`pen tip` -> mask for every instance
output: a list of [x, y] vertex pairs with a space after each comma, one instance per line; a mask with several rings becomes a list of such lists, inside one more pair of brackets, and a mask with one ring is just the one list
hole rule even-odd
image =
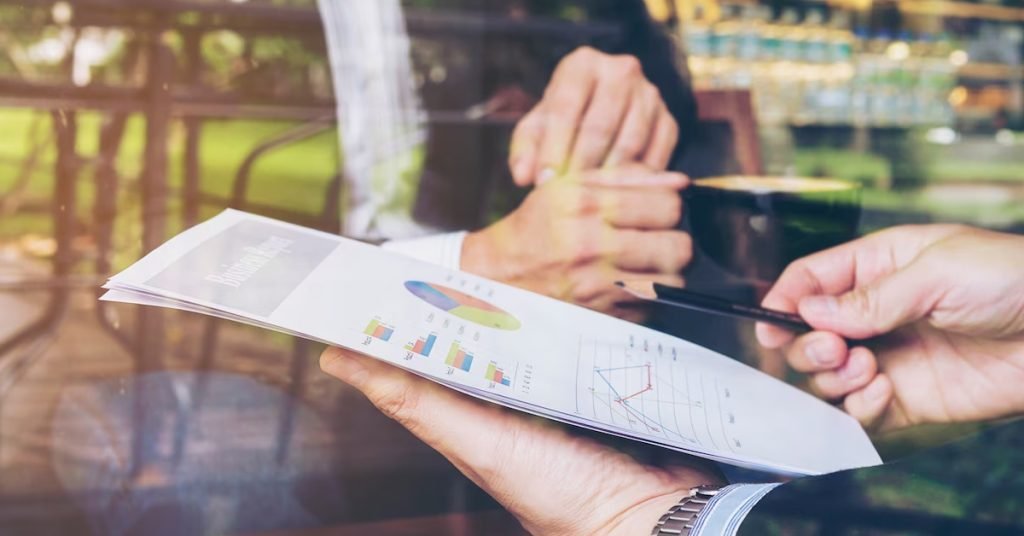
[[642, 299], [649, 300], [654, 300], [658, 299], [657, 293], [655, 291], [653, 282], [647, 281], [621, 281], [616, 283], [619, 286], [629, 293]]

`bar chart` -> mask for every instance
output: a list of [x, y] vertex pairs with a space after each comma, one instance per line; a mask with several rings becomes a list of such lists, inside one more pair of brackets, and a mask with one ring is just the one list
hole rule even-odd
[[496, 363], [492, 361], [488, 365], [485, 376], [487, 380], [497, 385], [502, 385], [507, 387], [511, 387], [511, 379], [502, 368], [498, 367]]
[[424, 357], [429, 357], [436, 342], [437, 338], [437, 333], [432, 333], [426, 337], [422, 337], [413, 342], [411, 342], [405, 346], [405, 350]]
[[455, 369], [461, 370], [468, 373], [471, 369], [474, 358], [474, 355], [468, 352], [456, 341], [451, 344], [450, 348], [445, 361], [445, 364]]
[[370, 322], [367, 327], [363, 332], [367, 336], [387, 342], [390, 340], [394, 333], [394, 326], [385, 323], [378, 318], [374, 318]]

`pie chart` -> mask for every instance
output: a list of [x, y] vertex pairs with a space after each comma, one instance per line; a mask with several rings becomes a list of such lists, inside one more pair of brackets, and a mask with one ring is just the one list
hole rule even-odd
[[439, 285], [420, 281], [407, 281], [405, 285], [406, 289], [421, 300], [458, 318], [480, 325], [492, 328], [511, 331], [518, 330], [521, 326], [520, 320], [503, 310], [487, 302], [453, 289]]

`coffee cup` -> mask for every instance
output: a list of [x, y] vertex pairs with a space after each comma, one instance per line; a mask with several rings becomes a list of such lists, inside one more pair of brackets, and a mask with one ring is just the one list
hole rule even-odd
[[757, 284], [771, 284], [792, 261], [851, 240], [856, 237], [861, 211], [860, 203], [861, 191], [859, 184], [833, 179], [742, 176], [697, 179], [685, 193], [692, 234], [699, 249], [732, 275]]

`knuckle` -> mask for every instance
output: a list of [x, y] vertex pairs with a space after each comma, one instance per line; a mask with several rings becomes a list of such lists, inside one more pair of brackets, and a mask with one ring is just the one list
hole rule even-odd
[[817, 280], [814, 276], [810, 263], [806, 258], [801, 258], [794, 262], [784, 269], [776, 284], [776, 289], [784, 283], [803, 282], [813, 283], [815, 287], [812, 291], [820, 291], [816, 284]]
[[574, 302], [579, 303], [585, 303], [594, 301], [603, 295], [607, 287], [601, 279], [596, 277], [588, 276], [575, 283], [571, 290], [571, 297]]
[[540, 121], [543, 114], [539, 109], [535, 108], [522, 118], [516, 125], [513, 131], [513, 139], [534, 136], [540, 128]]
[[417, 394], [410, 389], [403, 388], [392, 390], [378, 397], [376, 404], [382, 413], [406, 427], [410, 429], [415, 427], [417, 409], [419, 402], [419, 398]]
[[640, 91], [643, 98], [649, 102], [661, 102], [661, 95], [660, 91], [656, 86], [649, 82], [644, 82], [644, 83]]
[[646, 148], [644, 142], [639, 136], [628, 134], [623, 137], [618, 144], [618, 152], [626, 158], [634, 158], [642, 154]]
[[667, 206], [666, 213], [668, 218], [673, 226], [677, 224], [681, 221], [683, 210], [683, 202], [680, 196], [676, 195], [669, 195], [667, 201]]
[[688, 234], [684, 233], [679, 233], [674, 238], [671, 248], [672, 255], [670, 268], [674, 271], [680, 270], [687, 265], [692, 257], [692, 240]]
[[811, 375], [809, 382], [811, 389], [818, 397], [826, 399], [832, 399], [836, 398], [833, 387], [831, 384], [829, 376], [832, 373], [819, 373]]
[[610, 68], [610, 75], [627, 78], [637, 77], [642, 71], [642, 66], [640, 62], [635, 56], [629, 55], [621, 55], [615, 57], [609, 62]]
[[589, 114], [583, 127], [585, 133], [589, 134], [591, 138], [595, 140], [594, 143], [599, 139], [607, 139], [616, 133], [618, 125], [614, 118], [604, 113]]
[[784, 346], [782, 351], [787, 363], [799, 372], [810, 372], [813, 370], [807, 365], [806, 353], [804, 349], [804, 342], [801, 338]]
[[566, 121], [569, 111], [577, 105], [581, 98], [576, 87], [562, 86], [549, 88], [548, 94], [544, 98], [550, 102], [551, 108], [547, 115], [547, 121]]
[[340, 358], [339, 352], [333, 347], [329, 347], [321, 353], [319, 360], [319, 367], [325, 372], [332, 368], [333, 366]]
[[567, 56], [562, 63], [574, 61], [589, 61], [600, 55], [600, 54], [597, 50], [590, 46], [585, 45], [577, 48]]
[[843, 298], [843, 304], [848, 311], [852, 315], [857, 319], [867, 321], [876, 328], [881, 318], [880, 313], [881, 313], [878, 302], [867, 289], [861, 288], [847, 294]]
[[589, 215], [594, 214], [600, 211], [601, 203], [601, 196], [595, 190], [586, 188], [573, 188], [573, 194], [576, 200], [575, 205], [577, 214], [582, 215]]
[[576, 266], [589, 263], [601, 257], [601, 250], [600, 246], [596, 240], [586, 240], [581, 241], [569, 250], [569, 260], [572, 266]]
[[[674, 118], [670, 116], [667, 122], [668, 135], [672, 145], [678, 140], [679, 132], [679, 127], [677, 123]], [[667, 115], [669, 115], [667, 109], [663, 112]]]

